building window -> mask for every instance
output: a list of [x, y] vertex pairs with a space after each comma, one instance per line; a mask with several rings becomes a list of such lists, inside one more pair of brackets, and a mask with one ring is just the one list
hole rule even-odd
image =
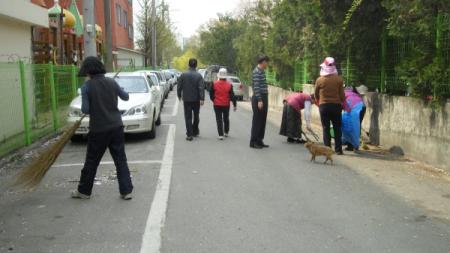
[[120, 26], [122, 23], [122, 9], [120, 5], [118, 4], [116, 4], [116, 16], [117, 22]]
[[125, 10], [123, 13], [123, 24], [126, 29], [128, 28], [128, 14]]
[[130, 25], [128, 27], [128, 33], [129, 39], [133, 40], [134, 36], [134, 32], [133, 27], [134, 26]]
[[129, 5], [132, 6], [132, 4], [133, 0], [128, 0]]

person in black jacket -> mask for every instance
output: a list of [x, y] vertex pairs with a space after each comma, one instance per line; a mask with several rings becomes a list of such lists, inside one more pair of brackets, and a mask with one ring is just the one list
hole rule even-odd
[[184, 112], [186, 127], [186, 140], [191, 141], [200, 134], [199, 125], [200, 120], [199, 118], [200, 108], [204, 103], [204, 98], [205, 94], [203, 77], [196, 71], [197, 63], [197, 59], [189, 59], [189, 70], [181, 75], [179, 79], [179, 83], [177, 87], [177, 95], [180, 101], [183, 100], [184, 104]]
[[89, 115], [89, 129], [87, 151], [85, 163], [81, 173], [78, 189], [72, 192], [72, 198], [89, 199], [92, 191], [94, 181], [99, 164], [107, 148], [108, 148], [115, 163], [121, 198], [128, 200], [132, 199], [132, 195], [133, 187], [127, 162], [124, 144], [124, 132], [121, 114], [118, 108], [118, 97], [125, 101], [129, 100], [129, 96], [113, 79], [105, 77], [106, 72], [103, 64], [97, 57], [87, 57], [82, 64], [79, 72], [79, 76], [87, 76], [87, 80], [82, 87], [82, 113]]

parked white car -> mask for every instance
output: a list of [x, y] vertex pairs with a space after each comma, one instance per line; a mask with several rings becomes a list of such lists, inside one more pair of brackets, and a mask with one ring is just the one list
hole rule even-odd
[[234, 76], [228, 76], [227, 79], [227, 81], [231, 83], [233, 87], [233, 91], [237, 99], [238, 100], [242, 101], [244, 97], [244, 92], [243, 85], [241, 81], [238, 77]]
[[165, 86], [161, 85], [157, 75], [154, 73], [150, 71], [146, 70], [141, 70], [143, 71], [138, 71], [135, 73], [141, 73], [145, 74], [151, 83], [151, 85], [155, 85], [155, 86], [158, 91], [159, 95], [159, 100], [156, 102], [160, 104], [160, 106], [161, 110], [164, 106], [165, 98]]
[[[119, 98], [118, 106], [121, 113], [124, 126], [125, 133], [144, 133], [148, 138], [152, 139], [156, 137], [156, 125], [160, 125], [161, 121], [160, 117], [161, 111], [158, 102], [159, 93], [156, 86], [152, 85], [144, 73], [120, 73], [115, 79], [119, 86], [129, 93], [130, 98], [129, 101], [124, 101]], [[82, 116], [81, 107], [82, 101], [81, 94], [71, 102], [68, 120], [69, 123], [75, 123]], [[75, 133], [76, 136], [85, 135], [89, 133], [89, 117], [86, 117]], [[107, 73], [107, 77], [114, 77], [115, 73]]]

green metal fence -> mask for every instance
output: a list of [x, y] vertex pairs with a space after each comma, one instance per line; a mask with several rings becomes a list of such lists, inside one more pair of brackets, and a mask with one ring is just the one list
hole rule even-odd
[[0, 63], [0, 103], [2, 110], [0, 113], [1, 122], [0, 127], [0, 156], [12, 151], [18, 148], [29, 145], [34, 141], [44, 136], [57, 131], [66, 125], [66, 120], [70, 103], [77, 94], [77, 90], [84, 80], [77, 77], [78, 69], [74, 66], [66, 66], [47, 64], [24, 64], [22, 61], [17, 63]]
[[[16, 149], [29, 145], [35, 141], [49, 134], [54, 133], [65, 127], [71, 101], [78, 95], [78, 90], [82, 85], [85, 78], [76, 76], [79, 70], [76, 66], [72, 65], [34, 64], [26, 64], [22, 62], [10, 63], [4, 63], [0, 62], [0, 105], [3, 110], [0, 113], [0, 157]], [[119, 69], [122, 72], [132, 72], [140, 70], [151, 69], [149, 68], [141, 68], [127, 67]]]
[[[414, 93], [421, 96], [431, 95], [437, 98], [450, 99], [450, 62], [450, 14], [440, 13], [436, 19], [435, 35], [425, 37], [418, 37], [414, 34], [405, 38], [394, 38], [389, 36], [386, 28], [379, 40], [379, 44], [371, 49], [372, 55], [364, 55], [363, 53], [354, 51], [351, 45], [344, 49], [345, 57], [337, 60], [337, 66], [347, 85], [357, 85], [364, 84], [372, 91], [377, 91], [394, 95], [410, 95]], [[301, 92], [305, 83], [313, 83], [319, 73], [319, 65], [325, 55], [312, 55], [305, 51], [304, 55], [300, 55], [293, 68], [292, 76], [280, 76], [274, 70], [266, 72], [269, 84]], [[408, 61], [419, 54], [424, 54], [423, 59], [430, 59], [427, 64], [432, 64], [434, 58], [438, 59], [441, 69], [447, 67], [446, 71], [425, 78], [416, 70], [408, 70]], [[436, 82], [438, 75], [442, 75], [449, 80]], [[417, 86], [418, 82], [407, 80], [421, 80], [424, 83]], [[289, 80], [295, 80], [291, 83], [285, 84]]]

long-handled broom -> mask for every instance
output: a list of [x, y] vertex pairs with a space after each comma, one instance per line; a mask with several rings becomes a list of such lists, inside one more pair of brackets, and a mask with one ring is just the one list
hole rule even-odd
[[32, 188], [38, 185], [42, 180], [59, 155], [62, 151], [64, 147], [71, 138], [75, 133], [78, 128], [80, 127], [81, 123], [85, 116], [85, 115], [72, 126], [67, 129], [60, 137], [60, 139], [55, 142], [41, 153], [26, 167], [17, 175], [16, 181], [15, 185], [21, 185], [28, 188]]
[[[17, 186], [21, 185], [28, 188], [32, 188], [38, 185], [42, 180], [46, 174], [58, 157], [67, 143], [75, 133], [80, 126], [82, 122], [86, 115], [83, 115], [74, 125], [69, 128], [61, 135], [60, 139], [55, 142], [49, 147], [42, 152], [26, 167], [17, 175], [16, 181], [14, 185]], [[119, 70], [112, 79], [115, 79], [118, 75], [122, 69]]]
[[[309, 135], [310, 133], [314, 139], [318, 142], [319, 140], [319, 138], [317, 134], [313, 131], [309, 129], [308, 131]], [[305, 138], [307, 141], [313, 142], [308, 136], [305, 131], [304, 132], [302, 128], [301, 131], [301, 133]]]

